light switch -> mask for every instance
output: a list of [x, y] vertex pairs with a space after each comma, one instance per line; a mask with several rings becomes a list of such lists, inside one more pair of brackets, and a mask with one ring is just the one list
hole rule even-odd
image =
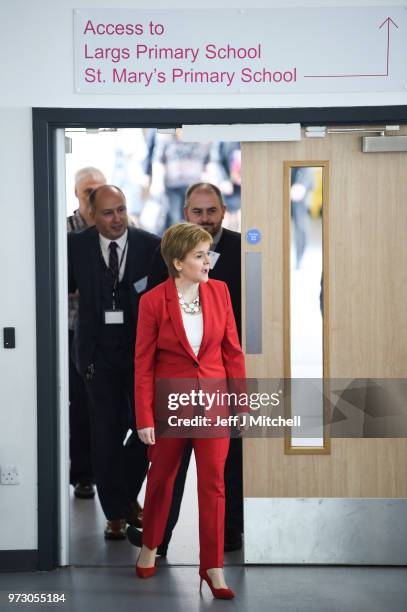
[[5, 327], [4, 329], [3, 327], [4, 348], [9, 349], [14, 349], [15, 347], [15, 328], [13, 327]]

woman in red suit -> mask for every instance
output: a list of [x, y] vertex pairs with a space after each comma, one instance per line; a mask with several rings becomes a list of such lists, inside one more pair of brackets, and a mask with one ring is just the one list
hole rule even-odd
[[[161, 437], [155, 435], [156, 425], [154, 409], [156, 379], [189, 379], [195, 389], [211, 379], [245, 379], [244, 357], [240, 346], [228, 289], [224, 282], [207, 279], [210, 267], [209, 250], [212, 236], [201, 227], [190, 223], [180, 223], [169, 228], [162, 239], [161, 250], [169, 272], [169, 279], [146, 293], [140, 300], [135, 359], [136, 379], [135, 395], [138, 435], [144, 443], [150, 445], [149, 454], [151, 465], [148, 474], [143, 523], [143, 544], [136, 568], [137, 576], [146, 577], [155, 574], [155, 550], [162, 540], [171, 503], [173, 486], [187, 438]], [[192, 437], [197, 469], [199, 513], [200, 559], [200, 577], [207, 582], [215, 597], [229, 599], [235, 595], [226, 585], [223, 577], [224, 523], [225, 498], [224, 493], [224, 467], [229, 445], [229, 438], [224, 430], [221, 437]], [[240, 427], [245, 421], [238, 416]]]

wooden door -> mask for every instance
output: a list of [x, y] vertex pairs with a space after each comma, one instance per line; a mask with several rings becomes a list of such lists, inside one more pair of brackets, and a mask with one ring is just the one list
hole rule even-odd
[[[327, 207], [324, 222], [324, 269], [325, 291], [324, 330], [324, 374], [332, 378], [407, 378], [407, 153], [362, 153], [362, 134], [329, 134], [324, 138], [302, 138], [301, 142], [246, 143], [242, 144], [242, 245], [243, 294], [245, 298], [245, 269], [246, 253], [259, 252], [262, 256], [262, 354], [247, 355], [248, 377], [279, 378], [285, 375], [286, 334], [289, 321], [284, 294], [287, 289], [285, 258], [284, 220], [287, 216], [285, 191], [284, 166], [286, 162], [326, 163], [324, 203]], [[244, 439], [244, 500], [289, 498], [407, 498], [407, 438], [331, 438], [329, 453], [287, 454], [283, 438]], [[251, 245], [243, 238], [250, 227], [259, 229], [263, 238], [258, 245]], [[403, 126], [398, 134], [407, 134], [407, 126]], [[243, 299], [243, 318], [245, 322], [245, 299]], [[247, 339], [243, 334], [243, 346]]]

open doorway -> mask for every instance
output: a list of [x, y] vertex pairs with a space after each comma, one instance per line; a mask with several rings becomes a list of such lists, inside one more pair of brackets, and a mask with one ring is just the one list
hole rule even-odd
[[[305, 125], [328, 125], [387, 124], [392, 125], [406, 122], [405, 106], [387, 107], [243, 109], [155, 109], [69, 109], [33, 108], [33, 148], [34, 164], [36, 291], [37, 308], [36, 317], [37, 359], [38, 453], [38, 570], [48, 570], [68, 563], [67, 557], [62, 554], [64, 548], [62, 532], [69, 520], [64, 520], [64, 509], [60, 507], [60, 467], [57, 462], [60, 457], [58, 411], [60, 392], [58, 364], [58, 322], [59, 296], [55, 276], [55, 270], [59, 255], [56, 237], [58, 188], [58, 165], [56, 159], [58, 155], [57, 134], [68, 126], [83, 129], [87, 126], [97, 128], [101, 126], [114, 127], [143, 127], [159, 126], [163, 128], [185, 124], [274, 124], [298, 122]], [[250, 154], [249, 163], [246, 167], [248, 176], [257, 174], [257, 157]], [[247, 210], [246, 227], [258, 226], [261, 217], [257, 211], [253, 226], [253, 211]], [[250, 507], [249, 503], [256, 481], [255, 476], [245, 491], [245, 511]], [[260, 182], [256, 187], [256, 196], [260, 202], [267, 191]], [[65, 195], [63, 196], [64, 222], [60, 235], [66, 235]], [[280, 260], [280, 243], [271, 241], [271, 245], [277, 247], [276, 262]], [[68, 345], [63, 354], [68, 355]]]
[[[166, 228], [184, 218], [183, 210], [186, 190], [191, 184], [202, 181], [216, 185], [221, 191], [227, 208], [221, 227], [234, 232], [240, 232], [240, 218], [241, 165], [240, 142], [183, 142], [181, 129], [169, 133], [160, 133], [154, 128], [101, 128], [97, 129], [71, 128], [65, 130], [65, 137], [70, 140], [65, 162], [66, 196], [66, 216], [68, 220], [68, 231], [79, 231], [91, 223], [83, 212], [80, 216], [82, 187], [89, 183], [84, 178], [86, 173], [97, 182], [112, 184], [120, 188], [126, 196], [129, 223], [161, 237]], [[139, 550], [126, 540], [114, 541], [106, 540], [103, 535], [106, 523], [92, 475], [91, 428], [87, 415], [86, 390], [71, 358], [70, 363], [70, 477], [69, 514], [70, 518], [69, 541], [69, 563], [75, 565], [130, 565], [135, 563]], [[180, 516], [164, 562], [171, 564], [197, 564], [199, 559], [198, 516], [195, 460], [191, 459], [188, 471]], [[70, 296], [69, 333], [73, 339], [78, 296]], [[225, 564], [243, 562], [243, 553], [241, 548], [225, 555]], [[81, 495], [82, 487], [77, 488], [78, 474], [82, 475], [81, 485], [87, 485], [89, 495]], [[138, 497], [138, 502], [144, 506], [145, 481]], [[232, 459], [234, 463], [239, 449], [235, 447]], [[130, 430], [122, 443], [130, 436]], [[240, 467], [241, 471], [241, 449], [240, 445]]]

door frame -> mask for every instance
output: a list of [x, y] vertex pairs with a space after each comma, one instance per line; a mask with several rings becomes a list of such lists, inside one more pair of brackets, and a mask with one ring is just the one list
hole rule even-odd
[[302, 127], [314, 125], [407, 124], [407, 105], [396, 106], [297, 108], [203, 109], [114, 109], [68, 108], [32, 108], [33, 138], [35, 231], [36, 327], [37, 353], [37, 412], [38, 512], [38, 554], [35, 570], [51, 570], [59, 565], [58, 545], [59, 541], [58, 436], [58, 421], [57, 417], [58, 395], [57, 362], [58, 347], [57, 326], [57, 288], [55, 284], [55, 277], [57, 250], [55, 203], [56, 199], [55, 130], [59, 128], [95, 128], [99, 127], [132, 128], [159, 128], [180, 127], [184, 124], [225, 124], [300, 123]]

